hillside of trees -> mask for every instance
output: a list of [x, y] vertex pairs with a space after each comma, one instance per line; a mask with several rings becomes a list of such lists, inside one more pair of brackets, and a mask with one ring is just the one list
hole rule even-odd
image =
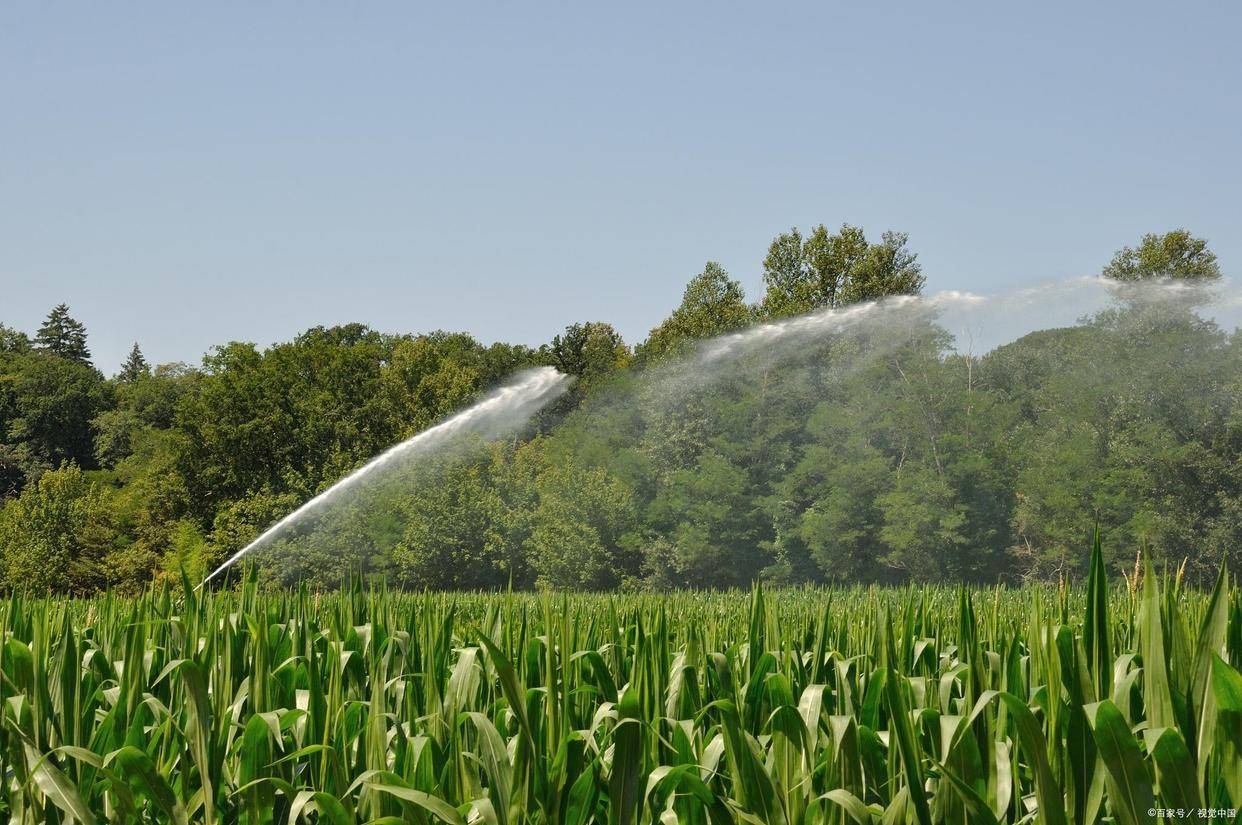
[[[1126, 570], [1140, 547], [1200, 578], [1242, 560], [1242, 339], [1184, 307], [1171, 311], [1120, 302], [1072, 327], [1040, 331], [980, 355], [955, 352], [948, 334], [931, 320], [875, 357], [860, 357], [858, 340], [826, 338], [795, 358], [738, 369], [704, 392], [674, 398], [654, 392], [654, 377], [674, 368], [697, 341], [774, 319], [926, 288], [920, 264], [901, 233], [884, 233], [877, 242], [849, 226], [778, 236], [763, 261], [765, 293], [753, 302], [720, 266], [709, 262], [665, 320], [632, 347], [605, 321], [572, 324], [541, 347], [481, 343], [465, 333], [384, 334], [359, 324], [314, 329], [267, 349], [236, 342], [215, 348], [198, 364], [148, 365], [137, 343], [119, 373], [108, 378], [92, 365], [87, 331], [62, 304], [30, 335], [0, 324], [0, 577], [4, 587], [75, 592], [134, 590], [160, 575], [202, 576], [273, 522], [379, 451], [461, 408], [519, 367], [549, 364], [578, 378], [570, 394], [540, 416], [526, 435], [421, 469], [420, 482], [400, 485], [371, 510], [343, 514], [261, 556], [265, 577], [329, 585], [359, 569], [411, 588], [717, 588], [751, 583], [993, 581], [1084, 575], [1093, 527], [1101, 526], [1112, 567]], [[1219, 266], [1204, 241], [1179, 229], [1119, 251], [1101, 274], [1122, 281], [1219, 279]]]

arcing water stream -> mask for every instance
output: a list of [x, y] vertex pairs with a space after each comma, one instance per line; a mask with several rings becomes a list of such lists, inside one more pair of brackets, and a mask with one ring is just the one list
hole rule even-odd
[[[923, 296], [898, 296], [761, 323], [697, 343], [685, 356], [652, 365], [626, 382], [599, 390], [578, 413], [578, 430], [607, 430], [614, 445], [639, 437], [660, 445], [647, 451], [668, 456], [694, 428], [680, 431], [694, 421], [705, 439], [712, 429], [702, 399], [738, 378], [740, 385], [724, 392], [763, 392], [770, 384], [776, 397], [787, 396], [864, 369], [935, 328], [952, 337], [951, 350], [977, 356], [1036, 331], [1070, 326], [1110, 306], [1146, 307], [1153, 317], [1188, 306], [1227, 329], [1238, 326], [1242, 297], [1237, 287], [1223, 279], [1204, 287], [1170, 280], [1126, 285], [1100, 278], [1074, 278], [992, 296], [952, 291]], [[322, 529], [315, 523], [342, 494], [353, 489], [349, 504], [367, 504], [371, 510], [357, 510], [359, 524], [383, 524], [385, 501], [366, 492], [372, 482], [393, 487], [403, 484], [402, 469], [423, 470], [428, 464], [407, 460], [419, 454], [429, 461], [462, 444], [454, 438], [469, 433], [489, 439], [516, 430], [537, 411], [564, 393], [571, 379], [549, 367], [524, 372], [474, 406], [389, 449], [282, 518], [203, 579], [204, 584], [256, 549], [303, 529], [308, 534]], [[333, 517], [333, 528], [348, 524], [343, 517]], [[364, 548], [354, 534], [345, 541]], [[828, 348], [833, 340], [846, 346]], [[656, 432], [671, 423], [668, 433]]]
[[379, 470], [442, 446], [455, 436], [468, 433], [498, 436], [521, 426], [537, 411], [564, 393], [572, 379], [549, 366], [520, 372], [510, 383], [496, 390], [477, 404], [390, 448], [314, 497], [278, 521], [223, 563], [200, 583], [199, 588], [280, 532]]
[[1101, 277], [1077, 277], [989, 295], [953, 290], [922, 296], [895, 296], [763, 323], [704, 341], [693, 360], [696, 372], [731, 357], [761, 348], [776, 351], [790, 345], [797, 347], [814, 338], [857, 330], [889, 329], [897, 339], [913, 320], [934, 320], [958, 338], [959, 347], [966, 344], [985, 351], [1033, 331], [1072, 324], [1116, 300], [1153, 305], [1204, 305], [1208, 316], [1231, 322], [1242, 304], [1238, 289], [1227, 280], [1204, 282], [1161, 280], [1127, 283]]

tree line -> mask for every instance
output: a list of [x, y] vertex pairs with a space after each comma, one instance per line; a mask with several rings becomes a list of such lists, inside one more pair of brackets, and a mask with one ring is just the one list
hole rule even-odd
[[[947, 333], [930, 320], [876, 357], [862, 357], [858, 339], [826, 338], [798, 357], [739, 371], [705, 391], [672, 401], [651, 391], [651, 376], [675, 367], [698, 340], [792, 315], [923, 290], [926, 279], [904, 233], [886, 232], [876, 241], [848, 225], [779, 235], [763, 260], [764, 295], [749, 303], [740, 284], [714, 262], [688, 282], [681, 304], [633, 347], [606, 321], [575, 323], [540, 347], [482, 342], [460, 333], [384, 334], [359, 324], [314, 329], [266, 349], [239, 342], [217, 347], [197, 365], [148, 365], [137, 343], [117, 375], [106, 377], [92, 365], [86, 329], [60, 304], [32, 336], [0, 324], [0, 571], [5, 586], [78, 592], [138, 588], [157, 575], [205, 573], [276, 520], [373, 455], [464, 406], [517, 368], [547, 364], [578, 377], [573, 389], [524, 436], [418, 469], [419, 477], [384, 491], [372, 505], [347, 508], [262, 558], [265, 576], [331, 584], [360, 568], [410, 587], [587, 589], [743, 586], [750, 582], [1009, 580], [1081, 575], [1094, 524], [1108, 532], [1112, 565], [1123, 569], [1139, 546], [1203, 576], [1242, 553], [1242, 340], [1187, 309], [1169, 312], [1121, 303], [1068, 328], [1041, 331], [979, 356], [954, 351]], [[1101, 274], [1122, 281], [1220, 278], [1219, 264], [1203, 240], [1177, 229], [1118, 252]]]

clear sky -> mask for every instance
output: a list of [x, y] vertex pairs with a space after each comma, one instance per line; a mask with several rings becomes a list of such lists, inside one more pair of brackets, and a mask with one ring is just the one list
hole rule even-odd
[[627, 3], [40, 3], [15, 0], [0, 7], [0, 321], [32, 332], [52, 305], [65, 300], [88, 328], [97, 364], [111, 373], [136, 339], [153, 361], [197, 361], [210, 346], [236, 339], [268, 344], [316, 324], [362, 321], [384, 331], [466, 330], [484, 339], [540, 344], [569, 322], [608, 319], [633, 342], [664, 317], [706, 259], [719, 260], [756, 297], [763, 254], [772, 237], [792, 225], [857, 223], [876, 236], [889, 227], [907, 232], [928, 276], [928, 289], [996, 290], [1099, 270], [1114, 250], [1148, 232], [1183, 226], [1209, 239], [1229, 276], [1242, 272], [1242, 8], [1236, 3], [915, 4]]

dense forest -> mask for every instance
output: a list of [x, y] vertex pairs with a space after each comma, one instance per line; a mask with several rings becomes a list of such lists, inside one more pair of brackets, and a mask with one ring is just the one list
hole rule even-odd
[[[739, 283], [713, 262], [687, 284], [681, 305], [634, 347], [605, 322], [574, 323], [541, 347], [482, 343], [465, 333], [385, 334], [360, 324], [314, 329], [267, 349], [236, 342], [215, 348], [198, 364], [148, 365], [137, 343], [117, 376], [106, 377], [92, 365], [87, 332], [61, 304], [32, 335], [0, 324], [0, 559], [5, 587], [78, 592], [137, 589], [154, 577], [185, 571], [198, 578], [282, 516], [373, 455], [459, 409], [522, 366], [550, 365], [577, 378], [571, 391], [519, 437], [426, 465], [364, 508], [338, 513], [259, 558], [264, 576], [330, 584], [359, 569], [411, 588], [719, 588], [751, 583], [1001, 581], [1085, 576], [1093, 526], [1103, 530], [1110, 566], [1126, 571], [1140, 548], [1201, 580], [1242, 559], [1242, 338], [1201, 317], [1193, 306], [1122, 300], [1070, 327], [1040, 331], [981, 354], [961, 353], [934, 318], [919, 318], [895, 333], [821, 337], [779, 358], [751, 354], [698, 390], [666, 391], [692, 385], [695, 342], [777, 319], [925, 289], [924, 273], [904, 234], [886, 233], [876, 242], [849, 226], [781, 234], [763, 259], [764, 295], [749, 303]], [[1120, 281], [1220, 279], [1219, 265], [1204, 241], [1180, 229], [1118, 251], [1101, 275]]]

